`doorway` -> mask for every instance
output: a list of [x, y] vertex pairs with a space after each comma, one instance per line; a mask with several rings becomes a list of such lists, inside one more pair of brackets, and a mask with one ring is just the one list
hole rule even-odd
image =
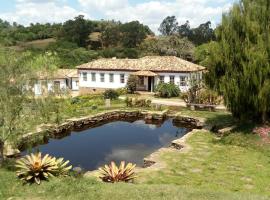
[[153, 92], [154, 90], [154, 77], [148, 77], [148, 87], [147, 89], [149, 92]]

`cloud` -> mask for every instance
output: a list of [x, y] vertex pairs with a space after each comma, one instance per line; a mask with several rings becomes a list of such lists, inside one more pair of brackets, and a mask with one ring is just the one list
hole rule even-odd
[[118, 9], [121, 9], [127, 6], [128, 6], [128, 0], [78, 0], [78, 1], [82, 6], [87, 8], [88, 10], [93, 11], [97, 11], [95, 10], [101, 11], [106, 10], [106, 11]]
[[28, 25], [31, 23], [43, 23], [52, 22], [50, 23], [57, 22], [63, 22], [65, 21], [81, 14], [87, 16], [85, 17], [89, 17], [88, 14], [77, 10], [67, 5], [62, 4], [66, 1], [64, 0], [49, 0], [45, 1], [41, 0], [17, 0], [16, 2], [15, 11], [11, 12], [8, 12], [0, 14], [0, 18], [1, 18], [10, 22], [18, 22], [19, 24]]
[[180, 24], [185, 23], [186, 20], [189, 20], [192, 27], [198, 26], [198, 25], [207, 21], [211, 21], [214, 26], [219, 23], [222, 13], [223, 12], [228, 10], [234, 0], [165, 0], [135, 1], [131, 2], [131, 0], [77, 0], [76, 8], [71, 6], [71, 0], [16, 0], [15, 11], [0, 14], [0, 17], [10, 22], [15, 21], [22, 24], [27, 25], [32, 22], [38, 22], [42, 23], [49, 22], [62, 22], [68, 19], [74, 18], [80, 14], [85, 15], [86, 18], [100, 20], [98, 19], [117, 20], [124, 22], [136, 20], [149, 26], [154, 31], [157, 33], [158, 28], [162, 20], [167, 16], [175, 15], [177, 18]]
[[198, 25], [207, 21], [211, 21], [215, 26], [219, 21], [223, 11], [227, 11], [231, 4], [230, 0], [219, 0], [215, 1], [211, 0], [185, 0], [163, 1], [159, 1], [155, 0], [136, 4], [132, 5], [125, 0], [112, 0], [108, 1], [102, 0], [97, 1], [95, 0], [78, 0], [82, 6], [85, 12], [93, 12], [98, 13], [98, 15], [105, 19], [110, 19], [119, 20], [123, 22], [126, 22], [134, 20], [138, 20], [142, 23], [149, 25], [152, 30], [156, 32], [162, 20], [167, 16], [175, 15], [180, 23], [185, 23], [188, 19], [193, 27], [198, 26]]

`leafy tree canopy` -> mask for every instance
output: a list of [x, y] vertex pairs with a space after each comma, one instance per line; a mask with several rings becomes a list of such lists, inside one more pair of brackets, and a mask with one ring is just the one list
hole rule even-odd
[[216, 90], [223, 95], [227, 106], [232, 112], [234, 116], [240, 119], [250, 119], [264, 121], [268, 119], [270, 115], [270, 29], [270, 2], [262, 0], [241, 0], [237, 5], [236, 3], [228, 13], [223, 15], [222, 22], [216, 31], [217, 39], [217, 43], [210, 43], [205, 49], [209, 50], [208, 56], [206, 56], [209, 73], [207, 77], [207, 81], [208, 85]]

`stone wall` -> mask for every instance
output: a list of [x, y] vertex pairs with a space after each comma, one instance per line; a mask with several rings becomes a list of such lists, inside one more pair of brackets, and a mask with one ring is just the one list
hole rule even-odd
[[[22, 136], [19, 140], [16, 148], [13, 148], [16, 153], [18, 148], [23, 150], [27, 148], [27, 146], [35, 146], [39, 144], [43, 144], [47, 142], [51, 138], [59, 139], [70, 135], [73, 130], [80, 131], [95, 127], [101, 126], [107, 123], [115, 121], [127, 121], [132, 122], [143, 118], [146, 122], [149, 121], [156, 123], [160, 123], [165, 120], [168, 116], [168, 111], [152, 111], [130, 110], [115, 110], [113, 111], [104, 112], [98, 114], [80, 118], [75, 118], [69, 119], [65, 122], [59, 125], [49, 125], [47, 124], [39, 127], [37, 132], [28, 133]], [[203, 126], [202, 122], [198, 119], [192, 118], [185, 116], [176, 115], [175, 117], [171, 116], [175, 122], [180, 123], [191, 126], [191, 128], [200, 128]]]

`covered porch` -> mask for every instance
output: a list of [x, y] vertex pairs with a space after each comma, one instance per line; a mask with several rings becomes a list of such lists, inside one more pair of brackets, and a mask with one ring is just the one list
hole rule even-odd
[[137, 76], [138, 78], [137, 86], [136, 90], [139, 91], [155, 92], [154, 91], [155, 86], [156, 82], [156, 78], [159, 75], [151, 71], [138, 71], [131, 74], [132, 75]]

